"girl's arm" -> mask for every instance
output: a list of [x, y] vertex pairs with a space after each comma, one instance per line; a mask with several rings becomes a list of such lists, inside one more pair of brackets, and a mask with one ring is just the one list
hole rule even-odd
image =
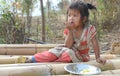
[[95, 35], [91, 40], [92, 42], [93, 48], [95, 55], [96, 59], [100, 57], [100, 53], [99, 48], [98, 41]]
[[96, 61], [99, 63], [105, 64], [106, 60], [101, 58], [100, 57], [100, 53], [99, 48], [98, 41], [96, 37], [97, 36], [94, 36], [91, 41], [92, 41], [94, 52], [95, 53]]
[[73, 38], [72, 31], [69, 31], [68, 35], [66, 35], [65, 40], [65, 45], [67, 48], [71, 48], [73, 44]]

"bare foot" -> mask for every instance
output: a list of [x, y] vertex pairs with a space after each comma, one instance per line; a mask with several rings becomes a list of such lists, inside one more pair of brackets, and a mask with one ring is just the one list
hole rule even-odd
[[26, 63], [33, 63], [31, 59], [30, 58], [26, 58], [25, 64]]

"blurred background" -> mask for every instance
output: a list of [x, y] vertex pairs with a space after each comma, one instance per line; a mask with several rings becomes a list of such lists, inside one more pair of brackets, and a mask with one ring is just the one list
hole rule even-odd
[[[63, 31], [65, 27], [64, 23], [66, 19], [66, 11], [69, 4], [73, 1], [76, 1], [74, 0], [0, 0], [0, 44], [28, 44], [33, 43], [31, 44], [38, 43], [42, 44], [49, 43], [53, 43], [51, 44], [60, 43], [64, 43]], [[93, 4], [94, 5], [97, 7], [97, 11], [93, 10], [90, 10], [90, 17], [89, 17], [91, 24], [95, 26], [97, 29], [98, 34], [98, 38], [101, 43], [105, 43], [105, 41], [107, 46], [110, 42], [117, 40], [120, 40], [120, 0], [82, 0], [82, 1]]]

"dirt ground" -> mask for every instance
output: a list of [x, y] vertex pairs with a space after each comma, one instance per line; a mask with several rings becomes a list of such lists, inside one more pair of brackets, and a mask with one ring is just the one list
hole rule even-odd
[[100, 48], [101, 52], [105, 52], [111, 50], [111, 46], [114, 42], [118, 42], [119, 41], [120, 43], [120, 32], [114, 32], [110, 33], [107, 33], [103, 35], [102, 39], [99, 44], [100, 46]]

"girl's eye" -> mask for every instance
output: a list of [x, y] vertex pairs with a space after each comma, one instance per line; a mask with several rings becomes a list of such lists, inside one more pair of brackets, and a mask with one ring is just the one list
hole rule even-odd
[[69, 17], [72, 15], [68, 14], [68, 18]]
[[75, 18], [77, 15], [74, 15]]

